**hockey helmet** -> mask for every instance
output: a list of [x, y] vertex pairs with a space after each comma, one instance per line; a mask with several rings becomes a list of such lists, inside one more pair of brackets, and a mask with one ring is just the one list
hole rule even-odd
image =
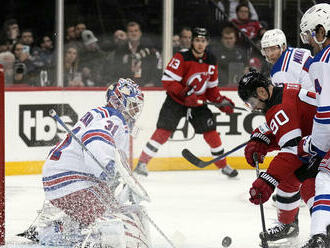
[[266, 56], [265, 49], [269, 47], [275, 46], [279, 46], [280, 50], [281, 48], [281, 54], [283, 51], [283, 46], [287, 48], [287, 44], [286, 37], [283, 31], [279, 29], [273, 29], [266, 31], [263, 35], [261, 41], [261, 52], [263, 56]]
[[258, 98], [256, 90], [259, 87], [264, 87], [268, 93], [268, 86], [272, 84], [271, 83], [270, 80], [260, 73], [255, 70], [251, 70], [251, 71], [242, 76], [242, 77], [239, 82], [238, 91], [239, 96], [245, 103], [250, 109], [254, 110], [257, 103], [259, 101]]
[[134, 122], [138, 118], [142, 111], [143, 107], [144, 100], [144, 96], [138, 85], [132, 80], [128, 78], [124, 79], [125, 78], [120, 78], [117, 82], [109, 86], [106, 92], [106, 99], [107, 105], [112, 107], [120, 111], [128, 122]]
[[[325, 3], [321, 3], [313, 6], [306, 11], [303, 16], [301, 20], [300, 27], [301, 31], [300, 35], [301, 39], [304, 44], [308, 44], [309, 42], [309, 38], [312, 37], [318, 45], [319, 45], [323, 44], [327, 37], [330, 37], [330, 4]], [[320, 42], [316, 40], [316, 30], [318, 26], [323, 26], [325, 30], [326, 34], [326, 36], [324, 40]]]
[[210, 38], [210, 35], [206, 28], [196, 27], [195, 27], [192, 32], [192, 40], [194, 40], [194, 38], [199, 37], [203, 37], [207, 40], [211, 39]]

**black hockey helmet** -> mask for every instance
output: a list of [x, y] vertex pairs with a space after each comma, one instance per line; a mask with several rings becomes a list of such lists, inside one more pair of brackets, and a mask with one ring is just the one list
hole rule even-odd
[[207, 39], [208, 40], [210, 39], [210, 35], [206, 28], [196, 27], [192, 30], [192, 40], [197, 37], [203, 37]]
[[246, 103], [248, 99], [252, 97], [257, 97], [256, 89], [259, 87], [263, 87], [264, 88], [268, 91], [268, 87], [271, 83], [270, 80], [260, 73], [255, 70], [251, 70], [251, 71], [242, 76], [242, 77], [239, 82], [238, 91], [239, 97]]

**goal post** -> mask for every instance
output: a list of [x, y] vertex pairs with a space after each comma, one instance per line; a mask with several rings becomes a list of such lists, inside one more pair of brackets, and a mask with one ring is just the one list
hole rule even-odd
[[4, 245], [5, 243], [5, 130], [4, 132], [5, 124], [5, 113], [4, 115], [5, 109], [5, 105], [4, 96], [5, 98], [4, 88], [5, 84], [4, 79], [4, 70], [2, 65], [0, 63], [0, 245]]

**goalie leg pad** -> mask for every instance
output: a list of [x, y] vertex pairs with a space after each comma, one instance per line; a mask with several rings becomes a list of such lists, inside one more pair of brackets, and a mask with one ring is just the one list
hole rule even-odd
[[105, 185], [98, 184], [98, 187], [94, 186], [87, 189], [80, 190], [65, 196], [57, 199], [51, 200], [51, 203], [56, 207], [61, 209], [74, 220], [80, 223], [82, 227], [86, 227], [92, 223], [94, 223], [97, 218], [101, 217], [108, 208], [115, 208], [118, 206], [114, 206], [115, 203], [113, 195]]

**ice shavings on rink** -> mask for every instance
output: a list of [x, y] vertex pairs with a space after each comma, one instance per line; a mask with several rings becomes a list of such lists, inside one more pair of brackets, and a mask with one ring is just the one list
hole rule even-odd
[[[251, 204], [248, 200], [248, 191], [256, 175], [254, 170], [240, 170], [237, 178], [229, 179], [216, 171], [187, 171], [165, 172], [151, 172], [149, 176], [141, 181], [150, 194], [152, 202], [145, 204], [150, 216], [169, 238], [181, 240], [183, 234], [185, 241], [183, 247], [176, 248], [221, 248], [222, 239], [226, 236], [230, 236], [232, 240], [231, 248], [259, 248], [259, 240], [258, 235], [262, 228], [259, 207]], [[36, 211], [41, 208], [44, 199], [40, 174], [31, 176], [6, 176], [6, 247], [39, 247], [22, 238], [16, 237], [17, 233], [24, 231], [33, 221], [37, 215]], [[310, 219], [307, 207], [302, 207], [299, 214], [299, 223], [300, 231], [299, 238], [301, 244], [308, 239]], [[171, 248], [152, 226], [150, 227], [152, 236], [153, 248]], [[265, 205], [266, 224], [268, 228], [276, 219], [276, 211], [270, 200]]]

